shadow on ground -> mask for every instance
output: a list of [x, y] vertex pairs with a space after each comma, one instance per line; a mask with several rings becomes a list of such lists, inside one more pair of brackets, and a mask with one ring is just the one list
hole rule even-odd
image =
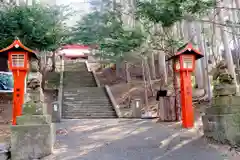
[[158, 124], [154, 123], [150, 120], [126, 119], [100, 119], [98, 120], [86, 119], [84, 120], [66, 120], [57, 125], [58, 130], [64, 130], [64, 132], [59, 132], [57, 136], [57, 140], [54, 151], [54, 154], [48, 157], [44, 158], [44, 160], [119, 160], [204, 160], [202, 159], [211, 160], [225, 160], [226, 156], [222, 154], [217, 150], [209, 146], [207, 142], [202, 138], [202, 134], [197, 130], [191, 129], [193, 130], [176, 129], [172, 128], [170, 124], [166, 125]]

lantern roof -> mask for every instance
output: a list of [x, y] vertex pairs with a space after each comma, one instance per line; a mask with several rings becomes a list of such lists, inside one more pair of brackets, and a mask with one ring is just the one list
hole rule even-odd
[[201, 52], [194, 48], [193, 47], [191, 43], [187, 43], [185, 44], [177, 50], [177, 53], [173, 56], [167, 59], [168, 62], [169, 60], [177, 58], [181, 55], [195, 55], [196, 59], [196, 60], [201, 58], [204, 57], [201, 53]]
[[12, 44], [7, 47], [0, 50], [0, 57], [2, 54], [7, 55], [7, 52], [12, 51], [25, 51], [31, 54], [30, 56], [31, 56], [38, 59], [37, 52], [30, 49], [24, 45], [22, 43], [17, 37], [13, 42]]

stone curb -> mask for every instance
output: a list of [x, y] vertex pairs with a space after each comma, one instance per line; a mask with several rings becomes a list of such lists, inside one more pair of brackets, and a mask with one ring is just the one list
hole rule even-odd
[[59, 108], [60, 116], [60, 120], [61, 122], [62, 114], [62, 110], [63, 96], [63, 80], [64, 66], [64, 60], [62, 57], [61, 61], [60, 76], [60, 81], [58, 91], [58, 98]]
[[113, 95], [109, 86], [107, 85], [105, 85], [105, 88], [108, 96], [115, 110], [118, 117], [119, 118], [123, 118], [122, 114], [120, 110], [119, 106], [115, 100], [114, 96]]
[[97, 87], [101, 87], [100, 81], [99, 80], [96, 75], [96, 73], [93, 69], [93, 72], [89, 66], [89, 65], [88, 61], [85, 61], [85, 62], [88, 72], [92, 72], [94, 79], [97, 85]]

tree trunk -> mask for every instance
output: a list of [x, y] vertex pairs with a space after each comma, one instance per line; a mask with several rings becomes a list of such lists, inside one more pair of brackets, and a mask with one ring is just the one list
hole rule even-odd
[[167, 74], [166, 67], [165, 54], [162, 52], [161, 51], [158, 55], [159, 69], [159, 73], [161, 81], [161, 86], [165, 85], [166, 83], [167, 85]]
[[[181, 111], [180, 92], [179, 83], [177, 77], [176, 72], [173, 72], [173, 84], [175, 96], [175, 108], [176, 120], [179, 121], [181, 120]], [[173, 63], [169, 65], [171, 65], [171, 68], [175, 68], [174, 67]]]
[[145, 104], [145, 112], [149, 111], [148, 110], [148, 104], [149, 106], [148, 99], [148, 90], [146, 78], [145, 69], [145, 60], [143, 57], [142, 64], [142, 70], [144, 85], [144, 90]]
[[56, 67], [56, 52], [52, 52], [52, 58], [51, 56], [52, 64], [52, 72], [55, 71]]
[[121, 61], [117, 60], [116, 63], [116, 77], [119, 78], [121, 77]]
[[[220, 28], [221, 36], [223, 42], [225, 54], [223, 55], [225, 56], [224, 59], [226, 59], [227, 64], [229, 73], [233, 76], [235, 83], [236, 81], [235, 67], [233, 62], [231, 50], [229, 46], [229, 41], [228, 36], [225, 31], [226, 30], [224, 26], [220, 25], [219, 28]], [[217, 13], [217, 15], [220, 23], [224, 25], [223, 14], [219, 8], [217, 8], [218, 15]], [[222, 4], [220, 1], [219, 4], [218, 2], [220, 8], [221, 6], [222, 8]], [[237, 86], [237, 83], [236, 84]]]
[[156, 74], [155, 61], [155, 55], [153, 51], [151, 54], [151, 59], [150, 57], [151, 63], [150, 62], [151, 66], [151, 70], [152, 72], [151, 71], [152, 75], [152, 79], [155, 80], [156, 78]]
[[209, 78], [208, 74], [207, 65], [207, 56], [205, 48], [204, 41], [201, 34], [201, 27], [199, 23], [195, 22], [196, 33], [198, 44], [198, 48], [199, 46], [200, 51], [204, 56], [201, 60], [201, 62], [200, 60], [203, 70], [202, 74], [203, 76], [204, 87], [205, 93], [209, 94], [208, 95], [209, 101], [212, 97], [211, 96], [211, 87]]
[[129, 63], [127, 62], [125, 62], [125, 69], [126, 79], [126, 83], [132, 82], [131, 81], [131, 76], [129, 70]]
[[[198, 87], [199, 88], [204, 89], [204, 80], [202, 72], [203, 74], [203, 72], [201, 60], [197, 61], [196, 62], [195, 75], [196, 83]], [[195, 27], [193, 22], [188, 22], [189, 26], [188, 24], [188, 39], [193, 43], [194, 43], [196, 38], [195, 33]]]
[[149, 67], [147, 58], [145, 58], [145, 67], [146, 79], [148, 83], [149, 89], [150, 87], [151, 96], [154, 96], [154, 92], [152, 80], [151, 81], [150, 68]]

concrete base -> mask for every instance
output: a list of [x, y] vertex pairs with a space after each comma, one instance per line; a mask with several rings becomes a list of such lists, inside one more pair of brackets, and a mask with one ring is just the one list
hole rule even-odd
[[53, 128], [51, 124], [36, 124], [32, 125], [19, 125], [11, 126], [11, 154], [12, 160], [30, 160], [37, 159], [50, 155], [52, 152], [54, 139]]
[[212, 115], [206, 115], [202, 117], [204, 134], [207, 137], [215, 139], [217, 141], [224, 143], [229, 143], [232, 145], [240, 144], [240, 113], [235, 113], [237, 114], [232, 114]]

